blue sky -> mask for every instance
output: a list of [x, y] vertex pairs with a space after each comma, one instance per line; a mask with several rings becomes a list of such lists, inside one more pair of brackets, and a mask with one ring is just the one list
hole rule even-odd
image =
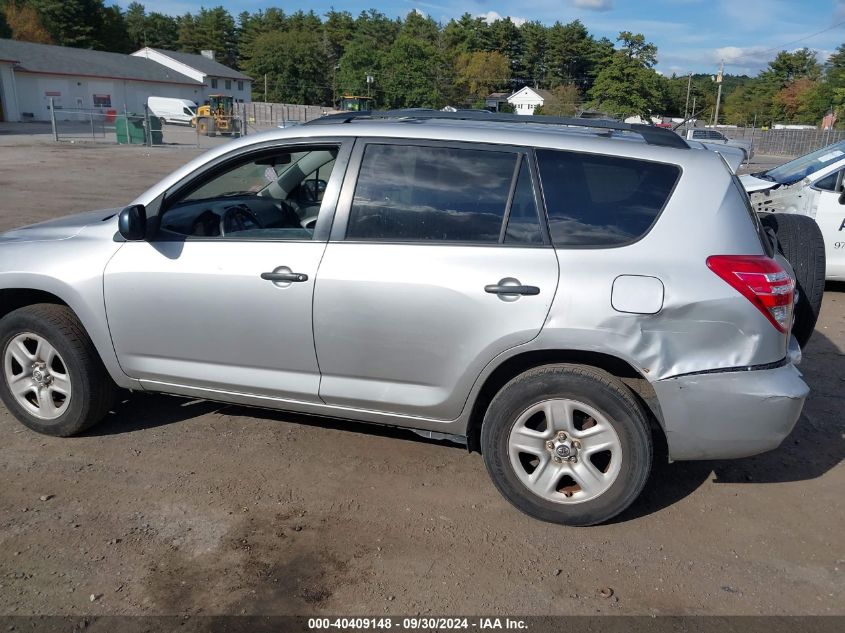
[[[176, 15], [222, 4], [233, 14], [276, 6], [290, 13], [300, 9], [323, 13], [331, 8], [349, 11], [354, 15], [373, 6], [391, 17], [404, 15], [416, 9], [443, 23], [466, 12], [493, 17], [510, 15], [514, 20], [538, 20], [551, 25], [556, 19], [565, 22], [580, 18], [594, 36], [615, 38], [620, 30], [640, 32], [658, 46], [659, 70], [665, 74], [693, 72], [714, 73], [722, 59], [726, 65], [726, 73], [755, 75], [781, 49], [791, 50], [806, 46], [818, 51], [821, 62], [840, 44], [845, 42], [845, 0], [625, 0], [524, 0], [515, 3], [495, 0], [321, 0], [278, 2], [259, 0], [233, 0], [226, 2], [211, 0], [140, 0], [148, 10]], [[129, 1], [121, 0], [120, 4], [125, 7]]]

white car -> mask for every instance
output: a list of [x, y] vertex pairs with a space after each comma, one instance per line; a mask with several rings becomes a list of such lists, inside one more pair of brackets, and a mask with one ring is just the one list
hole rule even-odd
[[826, 280], [845, 281], [845, 191], [842, 186], [845, 173], [845, 140], [787, 162], [770, 170], [739, 177], [755, 209], [758, 213], [785, 213], [803, 215], [814, 218], [822, 233], [826, 255]]

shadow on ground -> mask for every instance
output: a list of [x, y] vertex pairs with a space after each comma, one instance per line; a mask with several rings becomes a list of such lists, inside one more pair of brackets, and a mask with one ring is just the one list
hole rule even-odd
[[[804, 411], [794, 430], [778, 449], [758, 456], [736, 460], [667, 463], [665, 445], [656, 447], [654, 468], [646, 488], [636, 503], [613, 522], [622, 522], [649, 515], [676, 503], [694, 492], [713, 474], [715, 483], [738, 483], [749, 484], [803, 481], [820, 477], [840, 463], [845, 457], [845, 418], [840, 414], [845, 395], [841, 394], [842, 378], [845, 374], [845, 354], [817, 330], [807, 349], [800, 368], [812, 390]], [[225, 411], [226, 415], [251, 417], [376, 436], [390, 437], [407, 441], [432, 443], [465, 450], [457, 444], [425, 439], [405, 429], [285, 412], [151, 394], [134, 394], [121, 402], [108, 418], [87, 433], [93, 437], [136, 432], [189, 420], [205, 415]]]

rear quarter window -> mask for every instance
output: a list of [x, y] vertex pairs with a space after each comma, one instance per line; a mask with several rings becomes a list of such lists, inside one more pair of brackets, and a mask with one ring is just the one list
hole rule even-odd
[[552, 240], [556, 247], [611, 247], [625, 245], [641, 238], [649, 231], [669, 199], [681, 173], [679, 166], [635, 159], [553, 150], [536, 150], [537, 158]]

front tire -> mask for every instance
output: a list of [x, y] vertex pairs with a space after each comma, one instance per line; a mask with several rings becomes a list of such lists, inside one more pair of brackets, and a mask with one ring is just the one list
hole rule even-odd
[[645, 484], [651, 469], [653, 449], [649, 426], [643, 410], [627, 387], [609, 373], [583, 366], [562, 364], [545, 366], [529, 370], [510, 381], [493, 399], [484, 418], [481, 434], [482, 453], [489, 473], [496, 487], [511, 504], [532, 517], [545, 521], [573, 526], [587, 526], [607, 521], [624, 510], [637, 498]]
[[99, 421], [107, 414], [113, 402], [116, 389], [84, 328], [72, 311], [65, 306], [50, 304], [35, 304], [11, 312], [0, 320], [0, 350], [2, 354], [2, 370], [0, 374], [0, 398], [12, 414], [27, 427], [42, 434], [65, 437], [80, 433]]

